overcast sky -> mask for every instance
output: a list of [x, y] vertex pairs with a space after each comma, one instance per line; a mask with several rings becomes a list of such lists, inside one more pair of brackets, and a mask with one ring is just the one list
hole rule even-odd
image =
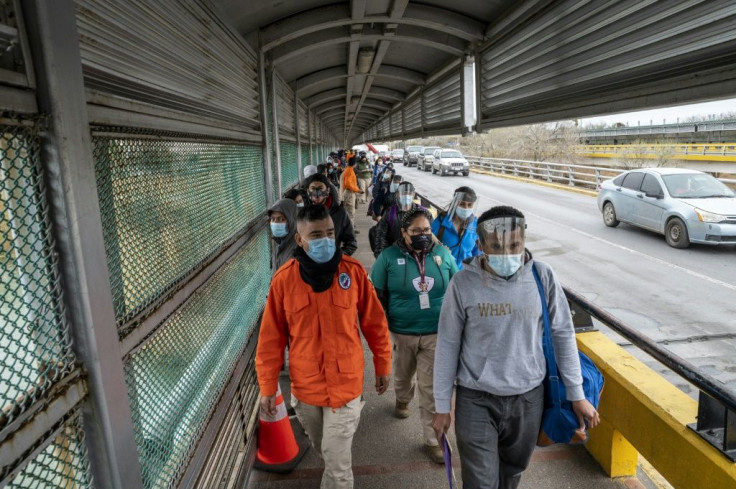
[[654, 124], [661, 124], [664, 120], [668, 123], [676, 123], [678, 116], [682, 122], [692, 116], [707, 116], [714, 113], [716, 117], [720, 114], [730, 112], [736, 112], [736, 98], [723, 100], [689, 105], [685, 105], [612, 115], [581, 119], [581, 126], [602, 123], [610, 124], [620, 122], [632, 126], [636, 126], [639, 121], [641, 125], [649, 125], [650, 121]]

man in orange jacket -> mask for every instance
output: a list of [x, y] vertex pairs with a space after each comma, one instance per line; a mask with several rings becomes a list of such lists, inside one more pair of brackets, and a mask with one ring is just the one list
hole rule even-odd
[[351, 449], [353, 436], [357, 428], [363, 403], [361, 399], [363, 384], [364, 360], [359, 328], [372, 351], [376, 378], [375, 387], [378, 394], [383, 394], [388, 387], [391, 361], [390, 340], [384, 311], [362, 265], [357, 260], [343, 254], [335, 245], [334, 226], [326, 208], [320, 205], [301, 208], [297, 218], [296, 249], [293, 257], [273, 277], [261, 324], [256, 355], [256, 368], [261, 395], [261, 408], [272, 416], [276, 414], [276, 396], [279, 373], [284, 361], [284, 347], [289, 345], [289, 368], [292, 384], [292, 404], [315, 449], [321, 454], [325, 464], [321, 488], [352, 489]]
[[356, 159], [353, 157], [348, 160], [347, 166], [341, 177], [341, 197], [351, 222], [354, 227], [354, 219], [358, 196], [362, 193], [361, 189], [358, 184], [355, 169]]

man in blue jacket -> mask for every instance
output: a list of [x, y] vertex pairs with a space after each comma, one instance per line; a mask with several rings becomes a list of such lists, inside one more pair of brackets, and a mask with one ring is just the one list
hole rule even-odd
[[459, 269], [463, 269], [463, 260], [482, 254], [477, 245], [477, 236], [476, 228], [477, 218], [473, 215], [477, 199], [476, 193], [470, 187], [464, 186], [455, 190], [454, 196], [447, 212], [439, 215], [432, 223], [432, 232], [444, 245], [448, 247], [457, 264]]

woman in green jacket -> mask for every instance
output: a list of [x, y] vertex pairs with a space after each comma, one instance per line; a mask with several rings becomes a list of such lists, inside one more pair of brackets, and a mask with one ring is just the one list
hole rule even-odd
[[381, 253], [372, 268], [371, 279], [386, 312], [393, 345], [393, 369], [396, 398], [395, 415], [400, 418], [407, 418], [410, 414], [408, 406], [414, 396], [415, 385], [418, 392], [418, 402], [426, 449], [430, 458], [437, 463], [443, 463], [443, 455], [431, 423], [434, 412], [433, 377], [433, 367], [439, 316], [444, 295], [451, 278], [458, 270], [457, 264], [447, 248], [433, 241], [431, 230], [432, 215], [425, 209], [417, 208], [404, 213], [401, 225], [401, 238]]

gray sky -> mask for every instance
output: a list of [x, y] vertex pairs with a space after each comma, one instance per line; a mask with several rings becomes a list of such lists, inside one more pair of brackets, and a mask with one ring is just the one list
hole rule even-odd
[[707, 116], [714, 113], [717, 116], [722, 113], [731, 112], [736, 112], [736, 98], [702, 103], [670, 107], [611, 115], [588, 118], [581, 119], [581, 127], [592, 124], [605, 123], [609, 124], [620, 122], [632, 126], [636, 126], [638, 121], [642, 125], [649, 125], [650, 121], [654, 124], [661, 124], [664, 120], [668, 123], [676, 123], [678, 116], [682, 122], [689, 117], [694, 116]]

